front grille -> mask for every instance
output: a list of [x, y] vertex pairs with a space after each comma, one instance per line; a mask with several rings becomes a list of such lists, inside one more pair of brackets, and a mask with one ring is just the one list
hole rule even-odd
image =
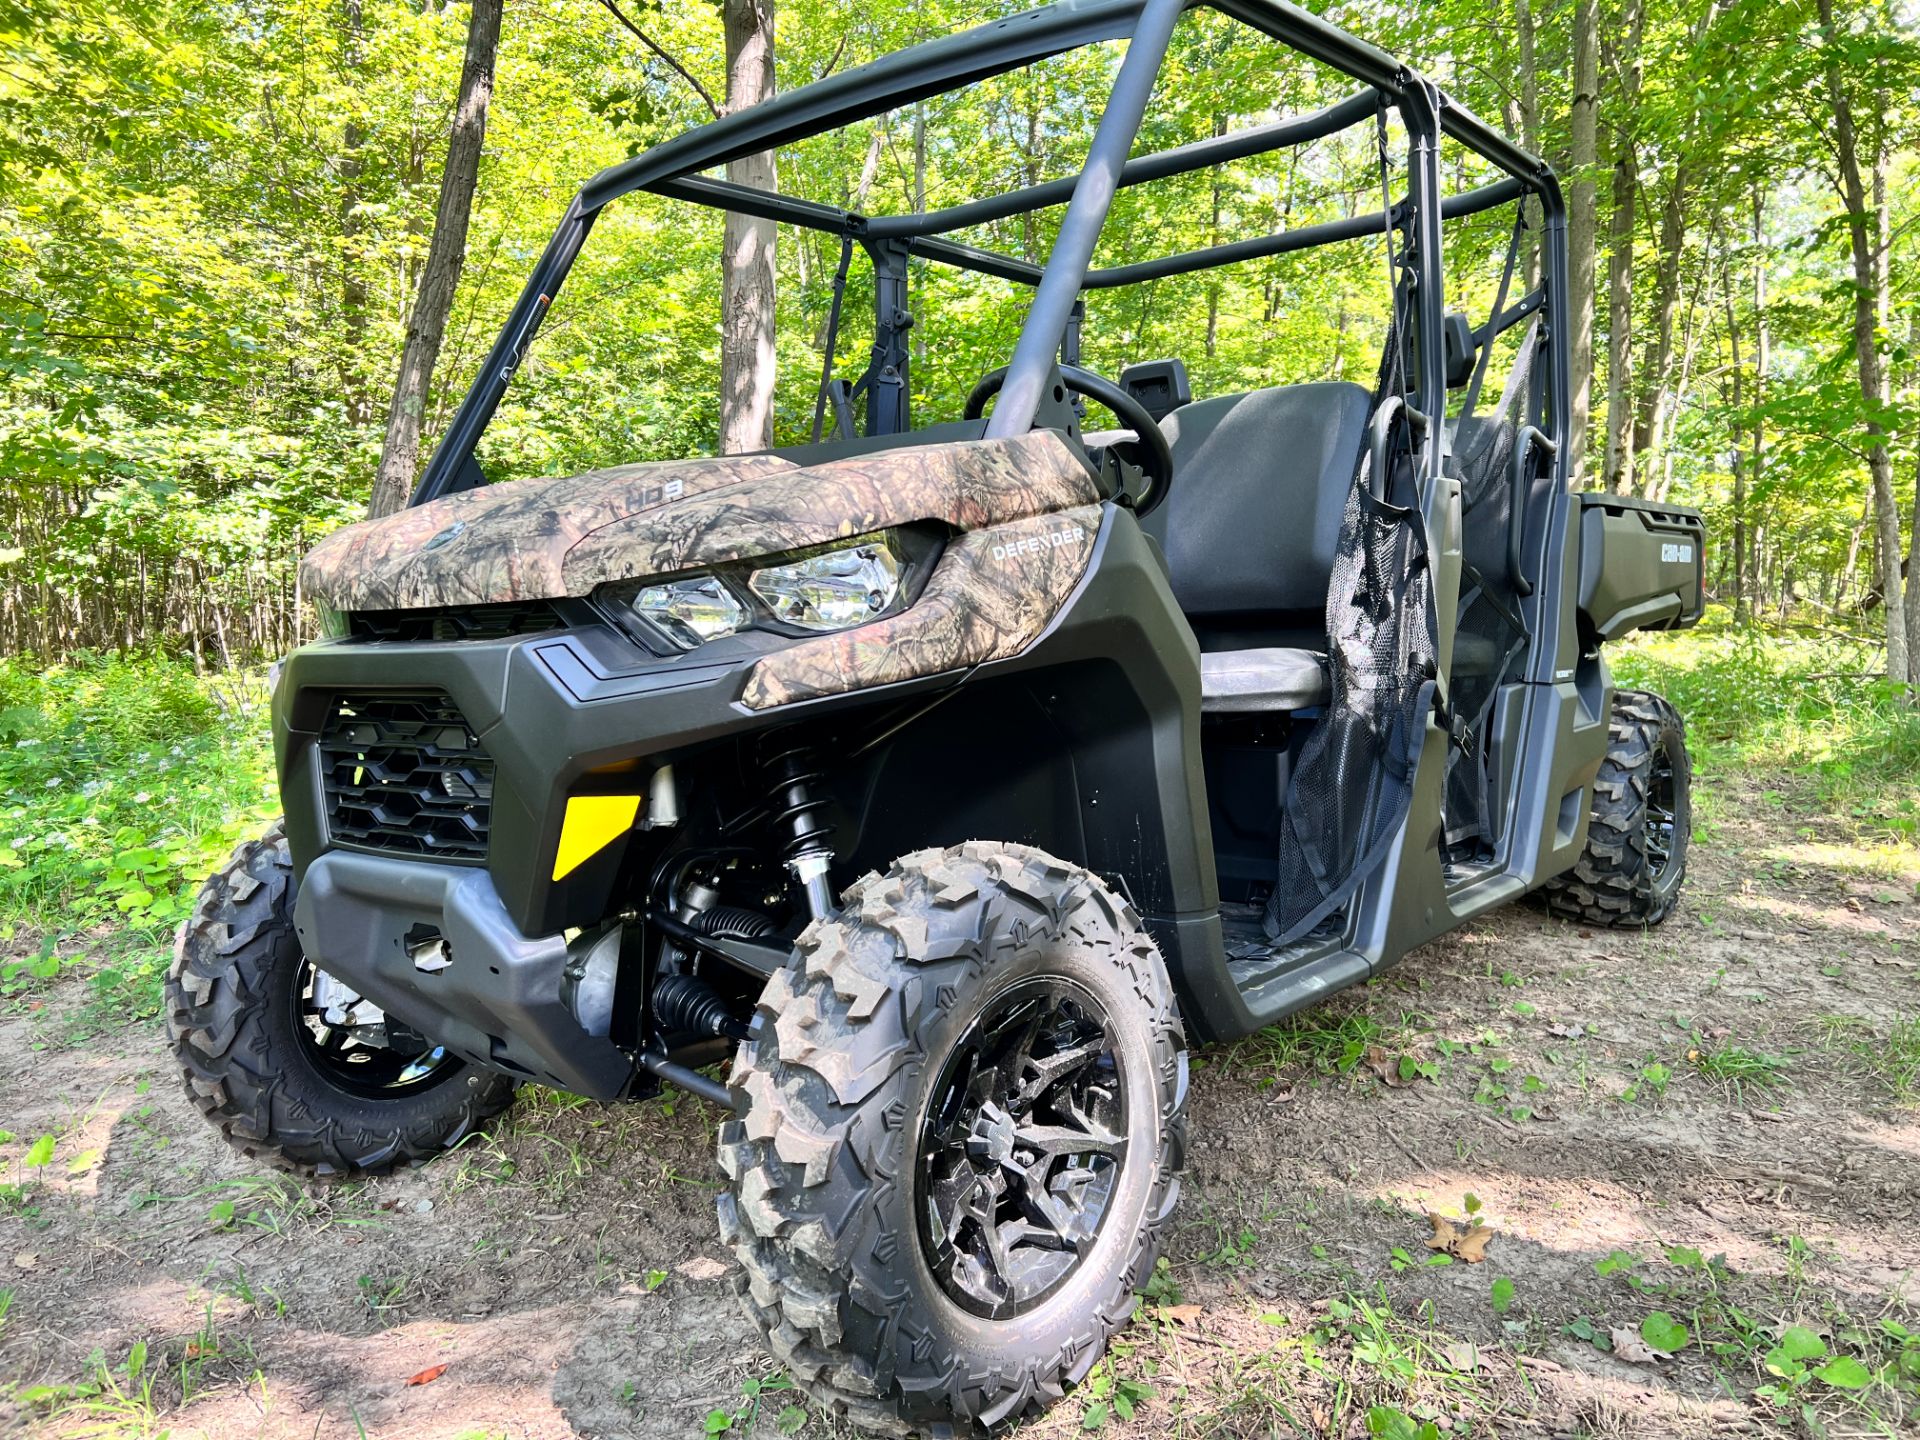
[[557, 605], [549, 599], [455, 607], [353, 612], [347, 617], [348, 633], [358, 639], [402, 642], [488, 640], [511, 638], [554, 630], [569, 623]]
[[487, 854], [494, 765], [450, 699], [439, 690], [335, 696], [318, 744], [331, 839], [337, 843], [394, 852], [468, 860], [484, 860]]

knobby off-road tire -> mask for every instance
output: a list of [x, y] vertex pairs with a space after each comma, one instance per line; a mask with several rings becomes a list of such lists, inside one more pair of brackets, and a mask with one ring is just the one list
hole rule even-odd
[[[1089, 873], [1025, 846], [975, 843], [911, 854], [850, 888], [841, 915], [802, 934], [793, 960], [769, 982], [732, 1074], [741, 1117], [722, 1126], [718, 1156], [730, 1188], [718, 1200], [722, 1233], [744, 1268], [737, 1280], [750, 1315], [799, 1385], [826, 1410], [881, 1432], [966, 1436], [1044, 1409], [1090, 1372], [1151, 1271], [1177, 1200], [1184, 1157], [1187, 1060], [1166, 967], [1135, 914]], [[1018, 1313], [998, 1319], [963, 1306], [935, 1274], [921, 1227], [923, 1125], [932, 1102], [958, 1092], [944, 1069], [993, 1019], [1037, 989], [1082, 996], [1103, 1015], [1124, 1112], [1113, 1128], [1126, 1140], [1095, 1236], [1077, 1264]]]
[[1646, 691], [1616, 691], [1611, 716], [1609, 749], [1596, 778], [1586, 843], [1573, 869], [1545, 884], [1540, 894], [1549, 912], [1570, 920], [1606, 926], [1652, 926], [1672, 913], [1684, 878], [1690, 825], [1690, 762], [1681, 715], [1666, 699]]
[[209, 878], [179, 933], [164, 990], [168, 1030], [189, 1098], [234, 1147], [247, 1156], [311, 1177], [333, 1179], [388, 1173], [396, 1167], [424, 1162], [457, 1144], [512, 1101], [514, 1086], [510, 1079], [454, 1061], [443, 1062], [424, 1083], [390, 1096], [356, 1093], [334, 1078], [300, 1035], [295, 991], [307, 970], [293, 926], [294, 876], [283, 830], [278, 822], [261, 837], [240, 845], [227, 865]]

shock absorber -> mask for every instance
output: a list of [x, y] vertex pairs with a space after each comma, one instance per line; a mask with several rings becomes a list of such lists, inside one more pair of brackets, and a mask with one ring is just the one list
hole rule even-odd
[[812, 748], [788, 733], [774, 735], [761, 756], [768, 781], [769, 824], [777, 837], [784, 837], [782, 858], [806, 893], [809, 911], [816, 920], [832, 914], [837, 906], [827, 875], [833, 856], [831, 837], [833, 827], [823, 815], [829, 803], [816, 792], [824, 779]]

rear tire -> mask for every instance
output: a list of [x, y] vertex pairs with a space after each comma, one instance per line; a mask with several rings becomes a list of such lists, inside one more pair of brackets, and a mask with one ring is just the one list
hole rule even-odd
[[387, 1173], [400, 1166], [421, 1163], [455, 1146], [513, 1100], [513, 1081], [452, 1059], [442, 1062], [421, 1080], [384, 1093], [333, 1073], [299, 1032], [298, 987], [309, 972], [293, 928], [294, 874], [283, 830], [278, 822], [261, 837], [240, 845], [227, 865], [208, 879], [180, 932], [164, 989], [168, 1031], [190, 1100], [241, 1154], [309, 1177], [336, 1179]]
[[1186, 1054], [1167, 973], [1136, 915], [1090, 874], [1025, 846], [973, 843], [910, 855], [852, 887], [840, 917], [809, 927], [792, 961], [769, 982], [732, 1072], [740, 1118], [722, 1126], [719, 1160], [731, 1184], [718, 1202], [723, 1237], [745, 1269], [740, 1284], [749, 1314], [802, 1389], [827, 1411], [881, 1432], [967, 1436], [1044, 1410], [1091, 1371], [1149, 1275], [1177, 1200], [1185, 1147]]
[[1691, 769], [1682, 717], [1667, 700], [1650, 692], [1620, 690], [1614, 694], [1609, 748], [1596, 779], [1586, 842], [1573, 869], [1547, 882], [1539, 893], [1549, 912], [1566, 919], [1603, 926], [1653, 926], [1665, 920], [1675, 907], [1684, 877], [1689, 842]]

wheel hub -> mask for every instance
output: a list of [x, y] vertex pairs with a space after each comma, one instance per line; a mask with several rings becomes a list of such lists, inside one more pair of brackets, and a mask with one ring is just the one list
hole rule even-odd
[[918, 1151], [920, 1239], [926, 1259], [943, 1290], [967, 1311], [1002, 1319], [1030, 1309], [1063, 1284], [1093, 1247], [1125, 1161], [1127, 1124], [1123, 1077], [1105, 1013], [1086, 992], [1064, 982], [1038, 981], [1017, 986], [992, 1002], [948, 1055], [932, 1091]]
[[351, 1093], [369, 1098], [392, 1099], [417, 1092], [448, 1079], [462, 1064], [441, 1047], [398, 1048], [393, 1044], [386, 1015], [347, 986], [304, 960], [290, 992], [296, 1040], [307, 1056], [331, 1082]]
[[1648, 781], [1644, 840], [1651, 879], [1657, 883], [1671, 866], [1675, 843], [1677, 789], [1673, 760], [1663, 745], [1655, 753]]

